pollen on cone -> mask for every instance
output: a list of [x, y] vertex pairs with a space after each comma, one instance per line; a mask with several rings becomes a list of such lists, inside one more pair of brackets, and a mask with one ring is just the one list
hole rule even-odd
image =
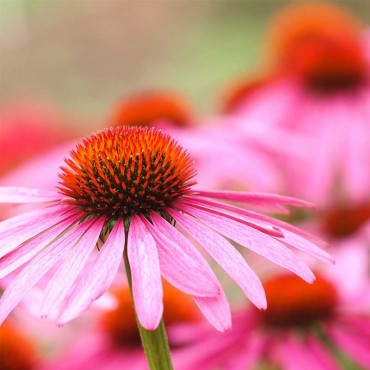
[[110, 121], [113, 126], [129, 125], [130, 126], [143, 126], [152, 125], [159, 121], [164, 121], [174, 126], [188, 126], [191, 122], [191, 110], [184, 98], [178, 94], [167, 91], [151, 91], [127, 97], [117, 102], [112, 111]]
[[61, 181], [60, 192], [70, 198], [72, 203], [78, 206], [84, 211], [89, 214], [106, 216], [115, 219], [136, 214], [148, 215], [150, 211], [162, 212], [168, 207], [179, 197], [189, 192], [190, 187], [195, 184], [193, 163], [185, 150], [167, 135], [157, 130], [144, 127], [120, 126], [101, 131], [88, 137], [71, 152], [71, 158], [65, 160], [66, 166], [61, 167], [60, 177]]
[[281, 11], [277, 16], [269, 32], [268, 46], [275, 62], [284, 72], [293, 73], [302, 78], [305, 83], [318, 90], [326, 90], [353, 87], [361, 83], [366, 78], [366, 66], [365, 57], [361, 45], [359, 22], [343, 8], [334, 5], [315, 3], [293, 5]]

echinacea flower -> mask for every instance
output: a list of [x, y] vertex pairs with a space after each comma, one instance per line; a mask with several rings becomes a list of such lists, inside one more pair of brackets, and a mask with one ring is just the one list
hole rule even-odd
[[9, 319], [0, 328], [0, 367], [4, 370], [33, 370], [38, 368], [39, 359], [38, 357], [37, 350], [31, 338], [22, 332], [18, 326], [14, 321]]
[[1, 126], [0, 135], [0, 176], [2, 176], [18, 166], [25, 161], [31, 156], [41, 152], [63, 141], [68, 137], [67, 133], [62, 130], [62, 120], [54, 110], [53, 108], [39, 102], [33, 101], [23, 102], [15, 102], [2, 108], [0, 115]]
[[240, 244], [298, 275], [309, 282], [313, 282], [314, 276], [306, 264], [291, 251], [292, 247], [323, 260], [331, 260], [330, 256], [318, 246], [321, 241], [287, 224], [252, 211], [221, 202], [220, 200], [243, 203], [275, 211], [285, 211], [285, 205], [308, 206], [306, 202], [287, 197], [258, 193], [212, 192], [191, 189], [195, 183], [193, 163], [186, 151], [167, 135], [153, 129], [137, 127], [117, 127], [98, 132], [83, 140], [71, 153], [60, 173], [61, 182], [57, 192], [19, 188], [0, 188], [0, 203], [40, 203], [45, 207], [0, 222], [0, 278], [24, 266], [7, 288], [0, 301], [0, 323], [47, 272], [54, 268], [45, 290], [41, 310], [42, 317], [57, 312], [57, 322], [62, 324], [76, 317], [109, 288], [121, 264], [123, 253], [127, 253], [132, 276], [133, 298], [139, 321], [148, 331], [158, 326], [163, 310], [161, 276], [180, 290], [192, 296], [205, 317], [220, 331], [227, 329], [231, 324], [229, 307], [223, 291], [214, 273], [194, 244], [199, 243], [239, 285], [252, 302], [259, 308], [266, 308], [264, 291], [260, 280], [237, 250], [226, 238]]
[[[267, 311], [258, 311], [251, 307], [240, 309], [233, 314], [234, 325], [232, 330], [222, 335], [215, 334], [194, 323], [192, 329], [176, 329], [171, 334], [180, 339], [187, 334], [187, 340], [192, 341], [192, 345], [184, 349], [182, 354], [178, 354], [176, 368], [185, 370], [199, 368], [207, 370], [218, 368], [229, 370], [251, 369], [262, 367], [280, 368], [286, 370], [311, 369], [315, 370], [369, 368], [370, 362], [370, 354], [368, 350], [370, 331], [369, 298], [366, 302], [354, 298], [366, 295], [370, 284], [362, 284], [366, 281], [358, 281], [352, 285], [352, 293], [348, 290], [342, 291], [342, 284], [347, 278], [347, 273], [342, 273], [340, 279], [333, 280], [324, 274], [317, 274], [315, 284], [309, 285], [293, 275], [283, 274], [272, 276], [264, 283], [268, 304]], [[351, 267], [347, 262], [347, 269]]]
[[[281, 163], [282, 167], [287, 175], [285, 191], [326, 206], [341, 199], [356, 202], [369, 200], [368, 191], [370, 184], [370, 153], [367, 140], [370, 135], [370, 92], [369, 33], [362, 33], [357, 21], [349, 12], [335, 5], [316, 3], [296, 4], [281, 11], [271, 29], [269, 43], [273, 47], [272, 54], [274, 65], [270, 68], [277, 70], [274, 77], [266, 80], [252, 95], [248, 93], [244, 100], [242, 95], [237, 95], [239, 101], [232, 113], [239, 118], [239, 132], [245, 126], [253, 125], [264, 126], [267, 133], [276, 129], [305, 138], [301, 146], [301, 153], [292, 152], [290, 161], [286, 157]], [[280, 144], [290, 149], [292, 142], [287, 142]], [[238, 131], [237, 125], [232, 129]]]
[[184, 127], [191, 125], [192, 119], [191, 109], [183, 97], [179, 94], [171, 91], [157, 90], [152, 90], [139, 93], [123, 98], [117, 102], [112, 111], [110, 121], [112, 126], [130, 125], [131, 126], [147, 126], [148, 124], [152, 126], [159, 122], [167, 124], [171, 126]]
[[[146, 362], [141, 343], [129, 288], [127, 286], [111, 292], [117, 301], [116, 306], [108, 310], [95, 310], [90, 325], [80, 329], [75, 335], [75, 339], [66, 352], [51, 361], [43, 370], [77, 370], [85, 368], [92, 370], [127, 368], [133, 370], [139, 370], [146, 369]], [[164, 320], [167, 328], [175, 327], [179, 325], [183, 328], [187, 325], [200, 321], [201, 317], [194, 302], [191, 297], [182, 293], [169, 284], [164, 282], [163, 289]], [[172, 355], [175, 358], [179, 346], [171, 347], [171, 338], [169, 338]], [[182, 343], [183, 347], [189, 343]]]

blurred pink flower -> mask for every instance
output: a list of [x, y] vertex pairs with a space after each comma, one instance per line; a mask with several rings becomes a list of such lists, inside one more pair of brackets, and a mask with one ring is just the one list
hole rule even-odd
[[[113, 370], [121, 368], [126, 368], [134, 370], [148, 369], [143, 351], [137, 326], [131, 298], [129, 288], [125, 287], [112, 292], [117, 301], [116, 306], [109, 310], [96, 312], [89, 325], [77, 332], [70, 349], [47, 365], [43, 370], [77, 370], [86, 368], [92, 370]], [[191, 297], [182, 293], [164, 281], [163, 288], [164, 318], [167, 328], [179, 325], [185, 326], [189, 323], [197, 322], [201, 319], [196, 306]], [[173, 347], [170, 355], [175, 358], [178, 347]], [[171, 347], [171, 338], [168, 339]], [[188, 343], [183, 343], [184, 347]]]
[[8, 319], [0, 328], [0, 363], [1, 369], [8, 370], [34, 370], [39, 368], [40, 360], [38, 350], [34, 344], [32, 338], [23, 333], [21, 327], [12, 319]]
[[308, 369], [321, 370], [362, 367], [367, 369], [370, 365], [370, 354], [368, 350], [370, 335], [370, 298], [365, 299], [370, 287], [366, 275], [357, 276], [357, 281], [352, 281], [351, 290], [347, 282], [347, 274], [352, 269], [364, 272], [362, 261], [349, 250], [344, 259], [339, 261], [340, 269], [336, 275], [318, 274], [315, 284], [309, 285], [289, 274], [271, 276], [264, 284], [268, 303], [267, 311], [258, 311], [251, 307], [239, 310], [233, 316], [233, 330], [222, 335], [211, 333], [209, 329], [194, 323], [192, 327], [176, 328], [170, 331], [173, 337], [178, 337], [180, 342], [185, 338], [192, 344], [176, 356], [175, 369], [193, 369], [197, 368], [208, 369], [221, 368], [227, 370], [234, 370], [254, 368], [261, 366], [276, 367], [286, 370]]
[[68, 137], [67, 132], [63, 130], [62, 124], [62, 120], [56, 111], [45, 105], [35, 102], [17, 102], [2, 109], [0, 119], [1, 123], [0, 140], [1, 155], [0, 170], [0, 176], [15, 168], [30, 157], [51, 147], [63, 141]]
[[152, 90], [150, 91], [145, 91], [131, 95], [121, 99], [115, 104], [108, 120], [109, 126], [121, 126], [125, 125], [132, 126], [152, 126], [159, 122], [165, 122], [165, 126], [184, 127], [188, 127], [192, 125], [193, 119], [190, 107], [184, 98], [179, 94], [171, 91], [161, 90]]
[[[317, 202], [319, 206], [340, 200], [358, 201], [369, 200], [370, 176], [370, 152], [368, 148], [368, 139], [370, 135], [370, 64], [367, 55], [369, 55], [369, 33], [361, 34], [356, 21], [344, 10], [333, 5], [313, 3], [306, 5], [295, 5], [281, 12], [271, 32], [275, 68], [280, 69], [271, 78], [267, 78], [244, 98], [236, 91], [238, 103], [233, 103], [234, 109], [233, 114], [240, 119], [233, 129], [242, 132], [244, 126], [263, 126], [266, 133], [278, 130], [301, 137], [299, 156], [296, 150], [292, 151], [290, 161], [286, 158], [280, 162], [286, 174], [286, 192]], [[294, 144], [293, 140], [279, 143], [288, 149]]]
[[[208, 320], [221, 332], [231, 326], [229, 306], [219, 282], [200, 252], [193, 245], [194, 241], [200, 244], [240, 286], [249, 299], [259, 308], [267, 307], [261, 281], [226, 237], [236, 242], [295, 273], [310, 283], [315, 279], [308, 266], [286, 246], [291, 246], [317, 258], [330, 261], [331, 257], [316, 245], [324, 245], [322, 241], [288, 224], [263, 215], [218, 201], [223, 200], [244, 203], [274, 211], [286, 211], [284, 205], [307, 206], [306, 202], [292, 198], [259, 193], [211, 192], [192, 189], [195, 173], [189, 155], [167, 135], [149, 128], [118, 127], [101, 131], [83, 140], [66, 160], [66, 166], [61, 168], [59, 192], [36, 190], [21, 188], [0, 188], [0, 203], [36, 203], [48, 206], [0, 222], [1, 278], [22, 266], [24, 267], [6, 289], [0, 301], [0, 321], [4, 319], [49, 270], [56, 266], [56, 270], [46, 287], [40, 315], [46, 316], [58, 309], [57, 322], [63, 323], [75, 318], [110, 287], [122, 261], [122, 254], [127, 253], [132, 272], [134, 302], [140, 322], [147, 329], [156, 328], [163, 313], [161, 275], [177, 288], [193, 296], [199, 308]], [[125, 239], [129, 248], [124, 250]]]

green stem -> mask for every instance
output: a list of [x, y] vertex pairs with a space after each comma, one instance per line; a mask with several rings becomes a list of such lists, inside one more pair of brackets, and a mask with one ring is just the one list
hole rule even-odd
[[[165, 326], [162, 318], [158, 327], [152, 331], [146, 329], [140, 324], [135, 310], [136, 319], [141, 340], [148, 363], [151, 370], [173, 370], [173, 369]], [[126, 234], [126, 238], [123, 258], [124, 260], [127, 278], [133, 303], [135, 307], [132, 291], [132, 280], [131, 271], [128, 259], [127, 248], [127, 232]]]

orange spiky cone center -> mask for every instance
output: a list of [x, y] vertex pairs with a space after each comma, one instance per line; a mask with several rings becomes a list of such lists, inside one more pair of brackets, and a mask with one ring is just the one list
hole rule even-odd
[[165, 121], [174, 126], [188, 126], [191, 122], [191, 116], [190, 109], [182, 97], [174, 93], [162, 91], [158, 91], [156, 92], [149, 92], [136, 95], [125, 99], [117, 103], [112, 113], [111, 120], [111, 124], [114, 126], [126, 125], [133, 126], [144, 126], [155, 123], [159, 121]]
[[361, 45], [360, 34], [360, 28], [357, 21], [345, 10], [333, 5], [313, 3], [312, 4], [294, 5], [284, 10], [277, 16], [276, 21], [271, 30], [270, 44], [273, 45], [273, 54], [280, 68], [289, 73], [295, 74], [301, 78], [304, 84], [309, 88], [316, 91], [325, 92], [347, 89], [352, 89], [362, 85], [367, 77], [367, 68], [366, 59]]
[[359, 229], [367, 223], [365, 222], [370, 222], [370, 202], [366, 202], [368, 203], [364, 203], [353, 205], [344, 205], [332, 208], [323, 214], [323, 226], [324, 232], [328, 234], [334, 238], [343, 238], [355, 234]]
[[[141, 343], [134, 312], [132, 299], [128, 288], [117, 290], [114, 293], [118, 301], [118, 306], [114, 309], [104, 314], [101, 319], [101, 325], [104, 331], [108, 334], [110, 339], [115, 346], [122, 347], [141, 347]], [[196, 322], [199, 318], [199, 313], [191, 297], [182, 293], [178, 290], [169, 284], [164, 282], [164, 314], [163, 318], [167, 327], [179, 323]]]
[[35, 369], [37, 360], [34, 345], [27, 337], [20, 333], [15, 326], [15, 325], [7, 321], [0, 327], [0, 368], [3, 370], [30, 370]]
[[325, 319], [331, 316], [334, 312], [337, 302], [337, 294], [336, 290], [332, 284], [319, 275], [313, 284], [308, 284], [298, 277], [286, 274], [274, 277], [265, 282], [264, 286], [266, 293], [268, 307], [266, 311], [259, 312], [264, 323], [269, 326], [276, 327], [306, 326], [311, 324], [316, 321]]
[[70, 198], [69, 201], [79, 207], [88, 214], [102, 215], [114, 220], [120, 217], [128, 217], [134, 214], [148, 215], [152, 211], [164, 214], [168, 207], [172, 207], [176, 199], [190, 192], [191, 185], [195, 185], [193, 163], [185, 150], [166, 134], [150, 128], [121, 126], [100, 131], [85, 139], [71, 153], [71, 158], [65, 160], [67, 166], [62, 166], [60, 175], [61, 181], [60, 192]]

